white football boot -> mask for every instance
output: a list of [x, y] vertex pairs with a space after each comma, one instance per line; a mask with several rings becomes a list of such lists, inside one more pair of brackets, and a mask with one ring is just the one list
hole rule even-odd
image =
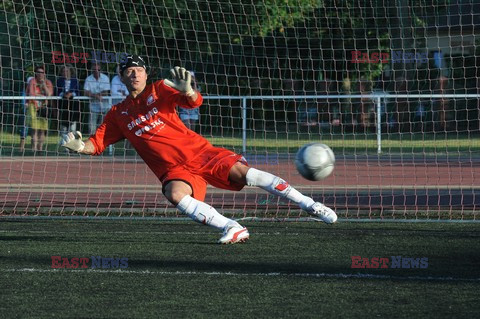
[[223, 244], [227, 244], [242, 243], [248, 240], [249, 238], [249, 233], [247, 229], [248, 228], [243, 227], [239, 224], [238, 223], [234, 223], [234, 224], [229, 225], [228, 224], [223, 233], [223, 236], [219, 239], [218, 243]]
[[336, 223], [337, 219], [337, 215], [333, 210], [319, 202], [316, 202], [306, 210], [307, 213], [322, 220], [324, 222], [328, 224]]

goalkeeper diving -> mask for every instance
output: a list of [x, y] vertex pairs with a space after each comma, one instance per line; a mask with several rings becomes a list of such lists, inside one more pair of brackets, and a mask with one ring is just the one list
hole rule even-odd
[[208, 184], [218, 188], [235, 191], [239, 191], [246, 185], [259, 187], [272, 194], [291, 200], [307, 213], [329, 224], [336, 222], [337, 216], [333, 210], [309, 197], [302, 194], [281, 178], [264, 171], [249, 167], [244, 157], [229, 150], [212, 146], [204, 137], [185, 127], [176, 112], [176, 105], [186, 108], [196, 108], [202, 105], [203, 99], [200, 93], [191, 87], [192, 76], [185, 68], [177, 67], [171, 70], [171, 79], [159, 80], [147, 86], [147, 66], [143, 58], [137, 55], [129, 55], [120, 66], [120, 75], [129, 92], [129, 96], [122, 102], [112, 107], [94, 134], [84, 141], [80, 132], [70, 133], [65, 136], [62, 145], [74, 152], [91, 155], [99, 155], [110, 145], [124, 139], [128, 140], [149, 167], [162, 183], [162, 191], [166, 198], [179, 210], [195, 221], [214, 227], [223, 233], [218, 242], [222, 244], [243, 242], [249, 239], [249, 231], [237, 222], [222, 215], [216, 209], [204, 202]]

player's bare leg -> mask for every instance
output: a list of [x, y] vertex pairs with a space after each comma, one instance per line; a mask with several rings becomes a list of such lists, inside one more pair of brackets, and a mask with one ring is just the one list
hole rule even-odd
[[35, 151], [37, 150], [38, 140], [38, 130], [34, 129], [32, 129], [32, 130], [31, 147], [33, 151]]
[[24, 152], [25, 150], [25, 138], [21, 138], [20, 141], [20, 146], [19, 144], [20, 152]]
[[37, 149], [38, 151], [42, 151], [43, 149], [44, 143], [46, 139], [46, 131], [44, 130], [38, 130], [38, 140]]
[[192, 219], [197, 222], [217, 228], [223, 232], [223, 236], [220, 238], [219, 243], [226, 244], [248, 241], [249, 235], [248, 230], [235, 221], [225, 217], [216, 211], [216, 209], [209, 205], [192, 197], [192, 188], [186, 183], [179, 180], [174, 180], [166, 183], [164, 193], [167, 199], [179, 209], [183, 213], [187, 215]]
[[311, 198], [302, 194], [282, 179], [272, 174], [253, 168], [247, 166], [240, 162], [237, 162], [232, 168], [229, 176], [231, 180], [240, 183], [251, 186], [256, 186], [261, 188], [272, 194], [288, 199], [299, 205], [301, 209], [313, 216], [319, 218], [326, 223], [330, 224], [336, 222], [337, 216], [333, 210], [319, 202], [316, 202]]

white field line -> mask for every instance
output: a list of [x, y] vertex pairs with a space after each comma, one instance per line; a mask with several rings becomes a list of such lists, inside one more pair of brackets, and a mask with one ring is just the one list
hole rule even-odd
[[[146, 232], [133, 231], [129, 232], [125, 231], [109, 231], [108, 234], [116, 234], [120, 235], [125, 234], [137, 234], [168, 235], [207, 235], [220, 235], [220, 233], [208, 232], [200, 232], [188, 231], [180, 232], [176, 231], [172, 232], [160, 231], [144, 231]], [[85, 232], [79, 231], [57, 231], [56, 229], [53, 235], [51, 231], [40, 231], [24, 230], [20, 231], [0, 230], [0, 233], [13, 234], [19, 233], [24, 235], [27, 234], [51, 234], [53, 238], [57, 234], [85, 234]], [[286, 233], [278, 232], [255, 232], [254, 235], [279, 236], [300, 236], [300, 233], [294, 233], [284, 232]]]
[[278, 272], [260, 273], [219, 272], [217, 271], [210, 272], [194, 271], [152, 271], [148, 270], [98, 269], [48, 269], [26, 268], [20, 268], [16, 269], [0, 269], [0, 272], [7, 273], [17, 272], [24, 273], [64, 273], [73, 272], [71, 273], [102, 274], [123, 274], [146, 275], [173, 276], [196, 276], [229, 277], [293, 277], [316, 278], [351, 279], [368, 279], [391, 280], [416, 281], [427, 281], [480, 282], [480, 278], [463, 278], [436, 276], [406, 276], [384, 275], [368, 274], [328, 273], [282, 273]]

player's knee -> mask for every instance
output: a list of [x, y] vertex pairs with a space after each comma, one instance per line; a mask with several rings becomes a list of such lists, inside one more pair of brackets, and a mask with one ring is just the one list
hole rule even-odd
[[174, 205], [178, 205], [178, 204], [184, 196], [188, 195], [188, 194], [182, 191], [173, 189], [167, 189], [169, 190], [165, 190], [164, 194], [168, 201], [172, 203]]
[[185, 183], [177, 181], [172, 181], [166, 185], [163, 192], [166, 198], [174, 205], [178, 205], [179, 202], [187, 195], [192, 195], [192, 191], [189, 185]]
[[247, 173], [250, 168], [244, 164], [240, 162], [237, 162], [231, 169], [229, 173], [229, 179], [232, 181], [237, 183], [246, 185], [247, 184], [246, 177]]

